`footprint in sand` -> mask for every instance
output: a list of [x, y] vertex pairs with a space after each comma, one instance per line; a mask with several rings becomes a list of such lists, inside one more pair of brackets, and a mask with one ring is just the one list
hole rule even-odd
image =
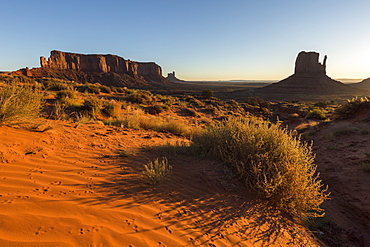
[[172, 230], [170, 229], [166, 226], [165, 225], [165, 229], [171, 234], [172, 234]]
[[55, 230], [54, 229], [54, 227], [41, 227], [43, 226], [39, 227], [35, 233], [35, 235], [44, 234], [48, 232], [49, 231]]

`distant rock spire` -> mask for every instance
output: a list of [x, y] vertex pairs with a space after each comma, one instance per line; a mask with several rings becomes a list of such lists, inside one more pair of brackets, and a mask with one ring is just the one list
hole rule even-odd
[[325, 55], [324, 59], [323, 64], [319, 63], [319, 53], [313, 52], [309, 52], [301, 51], [298, 55], [295, 64], [295, 74], [300, 75], [326, 75], [326, 64], [327, 56]]

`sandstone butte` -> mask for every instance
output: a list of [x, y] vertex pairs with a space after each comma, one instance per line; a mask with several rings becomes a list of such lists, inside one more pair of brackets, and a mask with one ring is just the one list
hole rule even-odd
[[153, 62], [139, 62], [128, 60], [118, 56], [109, 54], [105, 55], [97, 54], [83, 54], [71, 53], [53, 50], [47, 60], [43, 55], [40, 59], [41, 68], [26, 69], [21, 69], [13, 73], [18, 74], [22, 74], [29, 77], [36, 78], [48, 77], [62, 79], [72, 80], [84, 83], [87, 82], [94, 83], [98, 82], [105, 85], [112, 86], [119, 86], [134, 85], [138, 86], [145, 85], [150, 85], [158, 83], [166, 83], [170, 82], [162, 76], [162, 70], [160, 66]]
[[327, 56], [325, 56], [322, 65], [319, 61], [319, 53], [301, 51], [296, 58], [294, 74], [285, 79], [262, 88], [256, 90], [258, 93], [277, 94], [285, 94], [283, 95], [292, 94], [317, 95], [335, 95], [339, 94], [364, 93], [359, 90], [332, 79], [326, 75], [326, 66]]

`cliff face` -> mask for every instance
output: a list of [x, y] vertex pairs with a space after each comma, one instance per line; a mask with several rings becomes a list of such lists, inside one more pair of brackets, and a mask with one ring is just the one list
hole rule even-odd
[[324, 59], [323, 64], [319, 63], [319, 53], [313, 52], [307, 52], [303, 51], [298, 54], [295, 64], [295, 74], [300, 75], [311, 75], [315, 76], [320, 75], [326, 75], [326, 64], [327, 56], [324, 57]]
[[41, 67], [54, 70], [70, 70], [86, 72], [103, 73], [107, 73], [111, 72], [121, 74], [127, 74], [135, 77], [138, 76], [162, 76], [161, 67], [156, 64], [152, 62], [144, 63], [127, 60], [121, 57], [113, 55], [88, 55], [72, 53], [68, 53], [59, 51], [52, 51], [50, 56], [47, 60], [44, 56], [40, 58]]

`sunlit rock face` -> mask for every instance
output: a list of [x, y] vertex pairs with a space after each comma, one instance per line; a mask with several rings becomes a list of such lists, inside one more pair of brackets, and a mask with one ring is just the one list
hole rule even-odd
[[153, 62], [138, 62], [125, 59], [116, 55], [84, 54], [71, 53], [53, 50], [48, 59], [40, 56], [40, 61], [41, 67], [29, 69], [25, 68], [11, 73], [15, 74], [19, 74], [34, 78], [56, 78], [66, 80], [71, 80], [83, 83], [98, 83], [109, 86], [132, 86], [137, 88], [160, 87], [164, 86], [170, 82], [162, 76], [162, 70], [160, 66]]
[[94, 54], [85, 55], [83, 54], [69, 53], [58, 51], [51, 51], [50, 57], [47, 60], [44, 56], [40, 58], [41, 67], [46, 68], [58, 70], [73, 70], [77, 71], [88, 72], [105, 73], [112, 72], [120, 74], [127, 74], [133, 76], [146, 76], [150, 75], [155, 76], [162, 76], [161, 67], [153, 62], [144, 63], [127, 60], [121, 57], [114, 55], [104, 55]]

